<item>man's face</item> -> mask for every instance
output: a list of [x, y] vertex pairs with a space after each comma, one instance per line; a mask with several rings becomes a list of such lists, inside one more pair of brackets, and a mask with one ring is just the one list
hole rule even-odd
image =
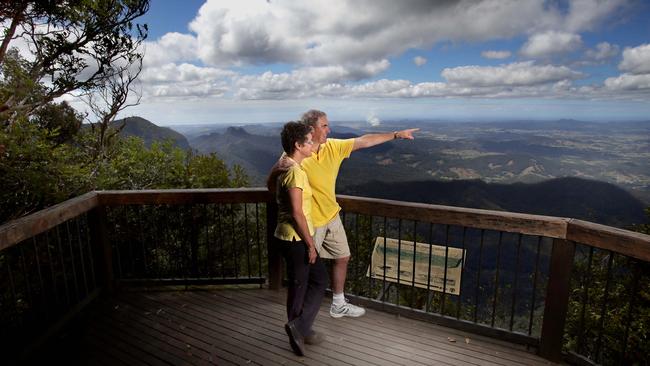
[[326, 116], [321, 116], [318, 120], [315, 126], [314, 125], [313, 138], [314, 142], [319, 144], [323, 144], [326, 142], [328, 134], [330, 133], [329, 122]]

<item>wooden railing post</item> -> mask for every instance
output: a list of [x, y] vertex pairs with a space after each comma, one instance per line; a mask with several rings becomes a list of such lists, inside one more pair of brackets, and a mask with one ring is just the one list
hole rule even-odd
[[549, 281], [547, 287], [545, 305], [539, 351], [539, 355], [553, 362], [560, 362], [562, 359], [562, 354], [563, 338], [570, 293], [570, 280], [575, 251], [575, 242], [554, 238], [550, 263]]
[[92, 209], [88, 214], [91, 239], [91, 244], [93, 247], [94, 259], [98, 274], [98, 281], [106, 290], [110, 294], [114, 293], [115, 289], [114, 282], [114, 276], [112, 258], [112, 250], [109, 242], [108, 242], [106, 222], [107, 221], [106, 208], [103, 206], [99, 206]]
[[279, 290], [282, 286], [283, 275], [282, 258], [279, 252], [276, 248], [277, 243], [273, 235], [277, 224], [277, 212], [278, 208], [276, 202], [272, 201], [267, 203], [267, 221], [266, 225], [267, 231], [267, 249], [268, 267], [269, 273], [268, 277], [269, 281], [269, 289]]

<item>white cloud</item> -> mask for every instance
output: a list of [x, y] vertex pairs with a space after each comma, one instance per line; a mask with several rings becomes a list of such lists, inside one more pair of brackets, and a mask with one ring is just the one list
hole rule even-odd
[[160, 83], [183, 82], [192, 81], [211, 80], [230, 77], [236, 74], [231, 71], [207, 67], [200, 67], [190, 64], [185, 63], [178, 65], [170, 63], [156, 67], [149, 67], [143, 70], [139, 78], [143, 83]]
[[607, 88], [614, 91], [643, 91], [650, 92], [650, 74], [623, 74], [619, 76], [607, 78], [604, 83]]
[[[199, 57], [204, 63], [212, 65], [236, 65], [274, 63], [278, 62], [317, 66], [326, 64], [365, 63], [398, 55], [409, 49], [424, 49], [442, 41], [478, 41], [502, 39], [532, 32], [548, 37], [551, 30], [565, 29], [550, 45], [544, 45], [544, 39], [536, 40], [525, 49], [526, 54], [537, 55], [541, 52], [560, 51], [565, 47], [579, 42], [579, 36], [569, 32], [578, 32], [604, 21], [609, 11], [621, 7], [621, 0], [575, 0], [568, 9], [561, 9], [552, 2], [541, 0], [522, 1], [508, 0], [467, 0], [445, 1], [416, 0], [405, 3], [388, 0], [362, 0], [356, 1], [334, 0], [291, 1], [287, 0], [252, 0], [244, 2], [236, 0], [209, 0], [201, 8], [198, 15], [189, 26], [197, 35]], [[569, 35], [571, 39], [563, 40], [561, 35]]]
[[[146, 95], [183, 96], [231, 96], [239, 100], [290, 100], [314, 98], [352, 99], [357, 98], [452, 98], [456, 97], [505, 98], [537, 97], [552, 98], [580, 98], [601, 97], [615, 89], [624, 95], [644, 89], [644, 79], [630, 75], [649, 72], [646, 45], [627, 50], [619, 67], [625, 74], [608, 79], [607, 85], [574, 86], [573, 81], [588, 76], [567, 66], [535, 63], [531, 61], [492, 66], [467, 65], [444, 69], [441, 73], [443, 81], [414, 83], [408, 80], [388, 79], [381, 75], [392, 66], [388, 60], [409, 50], [424, 50], [440, 42], [476, 42], [498, 40], [525, 35], [528, 39], [519, 52], [523, 57], [547, 59], [584, 48], [579, 32], [593, 29], [625, 7], [625, 0], [573, 0], [566, 6], [545, 0], [451, 0], [447, 1], [413, 0], [407, 4], [390, 0], [307, 0], [298, 2], [286, 0], [207, 0], [189, 26], [192, 34], [171, 33], [154, 42], [148, 42], [142, 79]], [[618, 46], [603, 42], [585, 51], [583, 64], [608, 61], [619, 53]], [[226, 71], [231, 66], [280, 64], [289, 68], [286, 72], [263, 72], [249, 75]], [[511, 50], [483, 50], [482, 57], [492, 59], [512, 58]], [[429, 61], [418, 55], [411, 60], [421, 67]]]
[[200, 67], [190, 64], [185, 64], [177, 65], [173, 63], [169, 63], [161, 66], [143, 68], [138, 80], [142, 83], [143, 94], [143, 98], [156, 97], [188, 97], [223, 96], [230, 88], [231, 78], [237, 75], [231, 71], [207, 67]]
[[154, 66], [161, 65], [173, 62], [182, 62], [196, 60], [198, 55], [198, 46], [197, 39], [191, 35], [172, 32], [164, 35], [155, 42], [144, 42], [145, 56], [143, 62], [144, 66]]
[[623, 59], [619, 65], [620, 70], [634, 74], [650, 74], [650, 44], [646, 44], [632, 48], [626, 48], [623, 52]]
[[607, 42], [602, 42], [597, 45], [595, 49], [590, 49], [585, 52], [585, 56], [587, 60], [599, 62], [611, 59], [618, 55], [619, 51], [619, 47], [617, 45], [613, 45]]
[[522, 47], [520, 51], [520, 54], [526, 57], [535, 58], [548, 57], [558, 54], [574, 52], [582, 46], [582, 41], [580, 35], [571, 33], [552, 31], [532, 35]]
[[481, 52], [481, 56], [485, 58], [492, 59], [503, 59], [507, 58], [511, 56], [511, 52], [509, 51], [503, 51], [487, 50], [489, 51], [485, 51]]
[[541, 65], [535, 65], [533, 61], [513, 63], [496, 67], [488, 66], [465, 66], [453, 68], [447, 68], [442, 71], [442, 76], [451, 83], [466, 86], [520, 86], [541, 84], [555, 82], [568, 79], [571, 80], [583, 77], [581, 73], [572, 70], [565, 66]]
[[379, 74], [391, 65], [386, 59], [380, 61], [358, 66], [354, 65], [349, 67], [337, 66], [305, 67], [286, 73], [278, 73], [266, 72], [260, 75], [248, 75], [237, 78], [236, 84], [239, 89], [235, 96], [244, 99], [266, 99], [301, 98], [314, 95], [337, 95], [337, 91], [342, 83], [361, 80]]
[[568, 3], [569, 7], [564, 26], [567, 31], [573, 32], [593, 30], [598, 25], [608, 18], [617, 18], [617, 13], [625, 10], [630, 3], [628, 0], [573, 0]]

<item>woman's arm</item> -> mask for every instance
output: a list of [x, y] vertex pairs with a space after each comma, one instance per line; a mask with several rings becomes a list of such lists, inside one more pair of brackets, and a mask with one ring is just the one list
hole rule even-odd
[[307, 245], [309, 254], [309, 263], [311, 264], [315, 263], [317, 255], [311, 234], [309, 232], [307, 221], [302, 209], [302, 189], [295, 187], [288, 189], [289, 200], [291, 204], [292, 214], [295, 224], [296, 231], [301, 238]]

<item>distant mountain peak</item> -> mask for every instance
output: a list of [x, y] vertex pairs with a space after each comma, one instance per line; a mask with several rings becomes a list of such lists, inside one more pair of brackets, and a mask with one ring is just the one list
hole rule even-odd
[[123, 119], [112, 121], [111, 126], [115, 128], [123, 126], [125, 127], [121, 130], [121, 135], [126, 136], [136, 136], [142, 138], [146, 145], [150, 146], [153, 141], [163, 141], [169, 139], [173, 141], [174, 145], [183, 149], [189, 149], [190, 147], [189, 143], [183, 135], [167, 127], [161, 127], [152, 122], [137, 116], [131, 116]]
[[241, 137], [245, 137], [252, 136], [242, 127], [236, 127], [232, 126], [227, 128], [226, 133], [228, 135]]

